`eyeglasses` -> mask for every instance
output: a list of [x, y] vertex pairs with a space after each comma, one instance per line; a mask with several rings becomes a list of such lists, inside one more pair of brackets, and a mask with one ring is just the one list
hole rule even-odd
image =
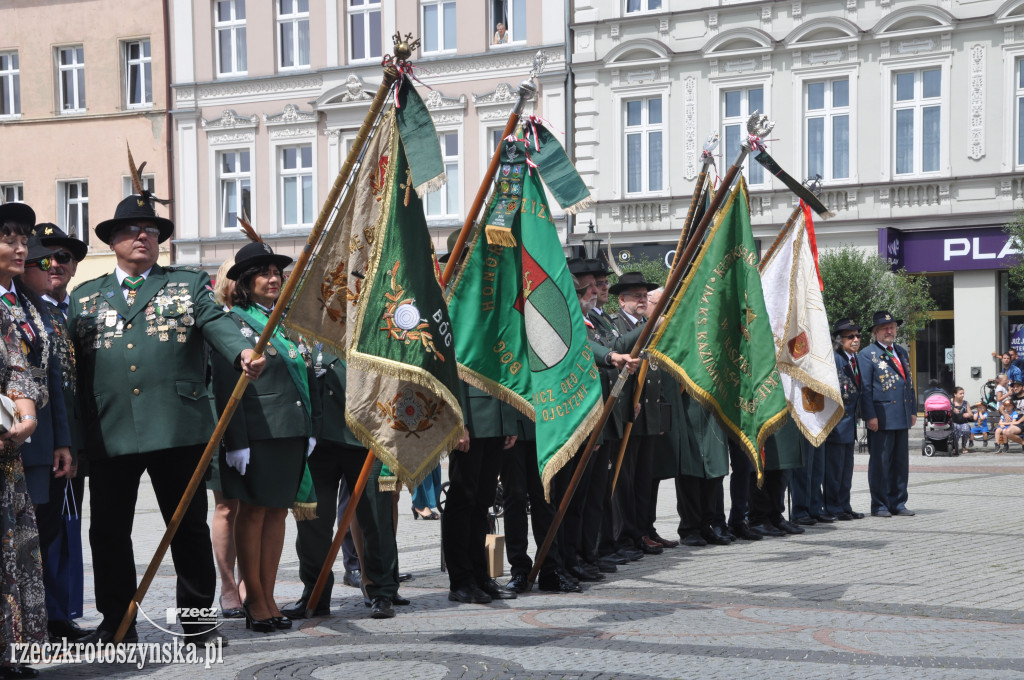
[[597, 281], [595, 285], [600, 288], [606, 288], [610, 286], [610, 283], [606, 280], [602, 280], [604, 281]]
[[62, 251], [56, 251], [51, 254], [48, 258], [56, 260], [60, 264], [67, 264], [71, 261], [73, 257], [70, 253]]
[[137, 238], [141, 232], [147, 236], [155, 238], [159, 238], [160, 234], [160, 230], [155, 227], [141, 227], [137, 225], [124, 225], [117, 230], [117, 233], [124, 233], [129, 235], [133, 238]]
[[44, 272], [48, 272], [52, 267], [52, 261], [51, 257], [44, 257], [37, 260], [26, 262], [24, 266], [31, 268], [38, 268]]
[[842, 338], [845, 339], [854, 339], [859, 338], [862, 336], [858, 333], [852, 333], [854, 334], [843, 335]]

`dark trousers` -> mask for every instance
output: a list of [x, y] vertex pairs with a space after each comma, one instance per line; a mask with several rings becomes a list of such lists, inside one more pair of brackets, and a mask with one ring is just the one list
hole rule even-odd
[[850, 499], [854, 466], [854, 452], [855, 442], [845, 443], [834, 443], [826, 441], [825, 446], [825, 466], [823, 497], [826, 512], [833, 515], [844, 512], [853, 512]]
[[721, 478], [709, 479], [687, 475], [680, 475], [675, 478], [675, 483], [677, 502], [677, 511], [680, 517], [680, 522], [678, 526], [678, 533], [682, 538], [707, 528], [715, 521], [715, 517], [718, 493], [716, 489], [722, 489]]
[[764, 470], [763, 488], [757, 489], [756, 473], [752, 472], [749, 476], [749, 497], [750, 501], [749, 520], [752, 525], [768, 523], [773, 524], [784, 517], [785, 505], [785, 493], [790, 481], [790, 470]]
[[[339, 493], [342, 483], [354, 489], [367, 454], [366, 449], [320, 440], [307, 461], [317, 499], [316, 518], [296, 522], [297, 532], [295, 547], [299, 562], [299, 575], [303, 585], [302, 599], [308, 601], [330, 549], [335, 531]], [[356, 517], [363, 534], [363, 575], [368, 597], [392, 597], [398, 593], [398, 557], [393, 525], [392, 493], [379, 491], [377, 480], [382, 466], [380, 461], [376, 459], [363, 493], [356, 507]], [[319, 602], [310, 604], [314, 609], [329, 607], [334, 580], [332, 570]]]
[[[44, 564], [44, 585], [47, 596], [47, 605], [48, 619], [55, 620], [54, 612], [56, 605], [49, 596], [53, 587], [50, 583], [50, 577], [45, 568], [48, 556], [48, 548], [59, 538], [61, 526], [63, 522], [63, 508], [68, 480], [64, 478], [51, 478], [49, 486], [49, 502], [35, 506], [41, 556]], [[80, 517], [84, 508], [80, 506], [84, 496], [84, 476], [78, 476], [70, 481], [70, 487], [67, 491], [70, 512], [74, 515], [76, 508]], [[78, 579], [80, 588], [85, 574], [80, 571], [71, 577]]]
[[[361, 569], [351, 530], [347, 531], [342, 543], [342, 551], [344, 568], [348, 572]], [[347, 507], [348, 502], [350, 498], [350, 494], [346, 478], [342, 476], [337, 498], [337, 518], [339, 523]]]
[[613, 531], [615, 544], [618, 549], [634, 549], [639, 548], [644, 529], [644, 519], [649, 514], [650, 492], [652, 475], [653, 447], [657, 441], [655, 437], [643, 436], [633, 436], [629, 441], [613, 497]]
[[729, 526], [737, 526], [748, 520], [750, 488], [750, 478], [754, 471], [752, 463], [745, 452], [734, 442], [730, 439], [728, 443], [728, 448], [731, 467], [730, 484], [731, 507], [728, 522]]
[[823, 489], [825, 474], [825, 446], [813, 447], [810, 442], [802, 438], [801, 443], [803, 450], [805, 463], [803, 467], [791, 470], [792, 514], [793, 519], [821, 516], [824, 511]]
[[[588, 494], [592, 491], [590, 487], [594, 460], [593, 455], [581, 476], [577, 487], [567, 507], [562, 523], [561, 560], [565, 568], [577, 567], [581, 558], [580, 550], [583, 528], [583, 517]], [[586, 444], [582, 444], [572, 459], [552, 479], [552, 503], [559, 507], [567, 493], [572, 478], [580, 463], [581, 455]]]
[[504, 437], [471, 438], [468, 452], [452, 451], [449, 457], [449, 485], [444, 511], [442, 515], [442, 547], [452, 591], [474, 583], [481, 585], [490, 579], [485, 552], [485, 541], [489, 526], [488, 512], [494, 503], [498, 476], [503, 458]]
[[[140, 478], [147, 471], [165, 524], [170, 521], [201, 458], [206, 445], [195, 446], [107, 458], [98, 456], [90, 459], [91, 520], [89, 534], [93, 562], [96, 606], [103, 618], [100, 629], [116, 631], [137, 589], [136, 564], [132, 541], [132, 531]], [[170, 546], [172, 559], [177, 578], [176, 606], [180, 608], [207, 608], [212, 605], [216, 588], [216, 577], [209, 526], [207, 522], [208, 504], [205, 483], [200, 483], [198, 491], [187, 508]]]
[[868, 431], [869, 464], [868, 469], [868, 479], [871, 498], [871, 511], [876, 512], [879, 508], [884, 507], [893, 512], [905, 505], [908, 495], [907, 491], [909, 467], [908, 430], [880, 430], [876, 432]]
[[[529, 547], [527, 511], [527, 499], [529, 503], [529, 515], [532, 525], [535, 544], [539, 546], [547, 535], [556, 511], [545, 499], [537, 462], [535, 442], [518, 440], [513, 448], [504, 452], [502, 457], [501, 476], [504, 494], [504, 521], [506, 554], [509, 561], [511, 574], [527, 576], [532, 569], [533, 561], [529, 555]], [[541, 574], [553, 573], [561, 566], [560, 529], [540, 570]]]
[[596, 562], [600, 555], [600, 545], [605, 505], [610, 504], [610, 488], [612, 472], [609, 468], [618, 452], [620, 440], [607, 440], [593, 453], [590, 463], [591, 467], [589, 485], [583, 510], [580, 542], [578, 546], [578, 554], [587, 562]]

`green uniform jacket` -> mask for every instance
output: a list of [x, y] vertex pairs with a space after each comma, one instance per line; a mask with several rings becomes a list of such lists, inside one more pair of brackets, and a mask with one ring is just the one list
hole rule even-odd
[[672, 438], [679, 443], [681, 451], [679, 470], [681, 474], [701, 478], [712, 479], [725, 476], [729, 471], [728, 437], [722, 429], [720, 424], [711, 412], [702, 407], [700, 403], [684, 393], [680, 395], [682, 416], [680, 422], [682, 426], [673, 428]]
[[[607, 365], [605, 356], [612, 351], [621, 351], [615, 348], [621, 334], [605, 314], [600, 314], [593, 311], [587, 316], [593, 327], [588, 327], [589, 344], [594, 354], [595, 362], [600, 371], [603, 395], [605, 402], [618, 376], [618, 370]], [[630, 419], [630, 412], [632, 401], [632, 388], [636, 381], [631, 379], [625, 385], [617, 400], [603, 433], [605, 439], [621, 440], [625, 425]], [[626, 349], [623, 353], [628, 353], [630, 349]]]
[[511, 436], [519, 434], [518, 420], [520, 415], [516, 409], [480, 390], [463, 382], [463, 393], [461, 401], [466, 425], [471, 439]]
[[72, 292], [68, 327], [74, 342], [79, 373], [78, 390], [86, 432], [85, 451], [88, 456], [112, 457], [207, 443], [214, 427], [205, 381], [204, 339], [223, 356], [233, 361], [243, 350], [252, 346], [214, 300], [208, 274], [192, 267], [163, 267], [154, 264], [133, 305], [129, 306], [114, 273], [83, 283]]
[[799, 468], [804, 466], [803, 448], [801, 444], [804, 438], [790, 416], [783, 427], [765, 441], [765, 470], [782, 470]]
[[[302, 396], [284, 362], [293, 361], [278, 351], [275, 355], [267, 351], [265, 368], [258, 380], [249, 382], [224, 434], [224, 442], [227, 452], [250, 447], [250, 440], [264, 440], [311, 437], [318, 430], [321, 419], [321, 401], [313, 367], [306, 366], [311, 414], [307, 412]], [[223, 412], [238, 381], [239, 373], [230, 361], [218, 353], [211, 355], [212, 381], [218, 414]], [[254, 346], [260, 335], [238, 316], [229, 312], [226, 317], [233, 323], [236, 334], [250, 346]], [[248, 338], [241, 331], [248, 327], [250, 334]]]
[[[355, 436], [347, 425], [345, 419], [346, 398], [345, 391], [347, 366], [342, 359], [325, 351], [313, 351], [314, 367], [318, 375], [317, 382], [319, 387], [323, 413], [320, 427], [317, 433], [317, 439], [359, 448], [366, 448]], [[315, 368], [317, 363], [321, 365], [320, 369]]]
[[[663, 373], [658, 370], [648, 370], [640, 402], [641, 410], [635, 420], [631, 435], [655, 436], [670, 429], [671, 423], [666, 409], [663, 415], [663, 404], [661, 380]], [[612, 319], [620, 333], [620, 338], [629, 337], [630, 333], [634, 332], [638, 333], [644, 325], [644, 321], [634, 325], [621, 312]]]

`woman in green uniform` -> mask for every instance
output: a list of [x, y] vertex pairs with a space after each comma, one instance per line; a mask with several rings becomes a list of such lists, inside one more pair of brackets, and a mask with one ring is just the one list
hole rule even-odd
[[[267, 368], [258, 380], [249, 384], [224, 436], [226, 452], [219, 464], [223, 497], [239, 499], [234, 531], [240, 575], [246, 586], [246, 601], [242, 603], [248, 627], [264, 632], [291, 627], [291, 621], [282, 615], [274, 599], [274, 586], [283, 546], [286, 512], [295, 502], [306, 464], [306, 457], [316, 442], [312, 439], [314, 411], [319, 412], [319, 398], [310, 398], [315, 379], [295, 344], [277, 329], [266, 348]], [[283, 269], [293, 260], [286, 256], [274, 254], [268, 245], [256, 241], [241, 248], [226, 276], [236, 282], [229, 317], [238, 327], [240, 334], [256, 343], [281, 292]], [[226, 359], [212, 354], [212, 376], [218, 412], [223, 412], [240, 374]]]

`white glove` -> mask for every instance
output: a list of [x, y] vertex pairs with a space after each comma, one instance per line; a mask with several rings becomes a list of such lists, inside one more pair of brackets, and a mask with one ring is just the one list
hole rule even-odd
[[307, 458], [311, 455], [317, 444], [317, 441], [316, 437], [310, 437], [308, 441]]
[[244, 476], [248, 464], [250, 459], [250, 448], [246, 448], [229, 451], [226, 452], [226, 461], [228, 466], [238, 470], [240, 474]]

